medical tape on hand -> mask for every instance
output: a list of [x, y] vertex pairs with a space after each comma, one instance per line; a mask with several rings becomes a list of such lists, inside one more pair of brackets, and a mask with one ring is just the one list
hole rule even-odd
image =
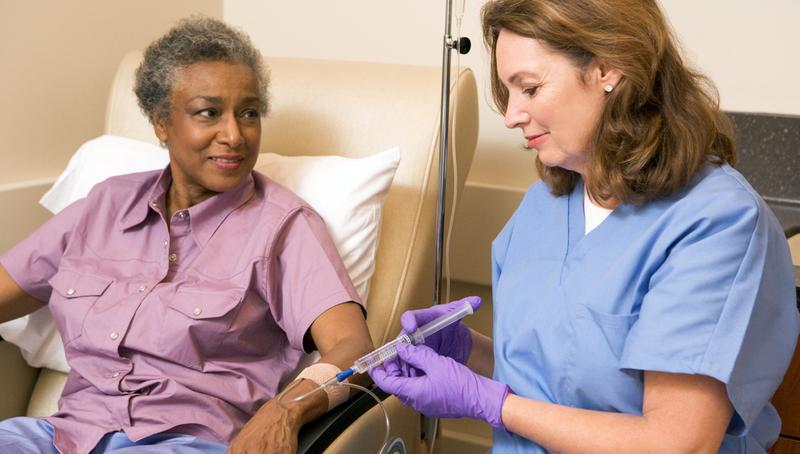
[[[326, 383], [342, 370], [333, 364], [325, 363], [316, 363], [302, 370], [298, 375], [296, 379], [308, 379], [320, 385]], [[328, 397], [328, 411], [346, 401], [349, 395], [349, 388], [345, 386], [330, 385], [324, 389]]]

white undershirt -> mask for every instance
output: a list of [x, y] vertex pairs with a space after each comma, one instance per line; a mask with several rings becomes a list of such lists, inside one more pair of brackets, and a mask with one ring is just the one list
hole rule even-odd
[[610, 214], [613, 210], [596, 205], [591, 201], [584, 186], [584, 204], [585, 230], [586, 235], [603, 222]]

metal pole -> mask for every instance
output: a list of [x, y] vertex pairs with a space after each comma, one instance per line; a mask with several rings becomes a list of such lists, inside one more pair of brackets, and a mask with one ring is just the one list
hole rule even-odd
[[445, 0], [446, 5], [445, 22], [445, 28], [443, 41], [440, 126], [439, 157], [439, 200], [437, 206], [437, 219], [435, 249], [434, 292], [434, 304], [439, 304], [441, 299], [441, 286], [442, 264], [444, 237], [445, 211], [447, 192], [447, 176], [449, 116], [451, 50], [455, 47], [451, 35], [452, 0]]
[[[439, 199], [437, 203], [435, 253], [434, 284], [433, 304], [440, 304], [441, 298], [442, 262], [443, 252], [445, 216], [446, 211], [447, 187], [448, 136], [449, 132], [449, 111], [451, 59], [450, 51], [454, 46], [451, 33], [452, 0], [445, 0], [446, 6], [442, 64], [439, 146], [439, 180], [438, 191]], [[422, 417], [422, 435], [430, 448], [434, 442], [438, 424], [438, 419]]]

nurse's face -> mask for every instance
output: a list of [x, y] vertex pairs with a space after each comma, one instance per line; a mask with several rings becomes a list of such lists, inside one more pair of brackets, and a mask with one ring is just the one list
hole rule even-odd
[[610, 82], [613, 86], [619, 79], [617, 71], [607, 71], [596, 63], [592, 63], [582, 71], [567, 57], [550, 49], [538, 41], [501, 29], [496, 44], [496, 58], [498, 77], [508, 90], [508, 103], [504, 119], [507, 128], [520, 128], [529, 147], [538, 149], [538, 158], [548, 167], [559, 167], [580, 173], [585, 176], [587, 148], [596, 129], [605, 103], [606, 93], [603, 87]]
[[236, 188], [254, 167], [260, 145], [261, 127], [261, 107], [258, 95], [258, 83], [252, 70], [244, 64], [233, 64], [217, 61], [207, 61], [193, 64], [178, 70], [172, 89], [170, 117], [164, 122], [158, 122], [155, 127], [157, 136], [168, 145], [173, 183], [169, 193], [188, 197], [190, 204], [195, 204], [217, 193]]

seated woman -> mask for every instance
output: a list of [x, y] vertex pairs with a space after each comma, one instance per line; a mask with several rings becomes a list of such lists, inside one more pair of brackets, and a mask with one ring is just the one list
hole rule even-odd
[[303, 372], [284, 397], [301, 395], [372, 348], [362, 305], [321, 218], [303, 200], [253, 169], [259, 150], [262, 118], [268, 110], [267, 75], [259, 54], [247, 36], [212, 18], [186, 19], [148, 47], [136, 77], [136, 94], [160, 141], [169, 151], [170, 163], [164, 170], [114, 177], [96, 186], [85, 199], [73, 203], [0, 259], [0, 322], [33, 312], [47, 302], [61, 334], [71, 370], [55, 415], [45, 418], [16, 417], [0, 423], [0, 452], [104, 453], [122, 448], [168, 444], [171, 452], [205, 452], [246, 451], [295, 452], [299, 427], [346, 398], [346, 387], [299, 401], [274, 398], [304, 352], [319, 349], [321, 361]]

